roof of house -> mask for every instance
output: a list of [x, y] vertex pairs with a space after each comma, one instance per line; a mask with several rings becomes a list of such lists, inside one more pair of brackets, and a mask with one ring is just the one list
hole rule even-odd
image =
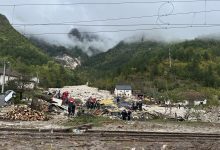
[[116, 89], [119, 90], [132, 90], [131, 85], [116, 85]]
[[[10, 76], [16, 77], [20, 76], [20, 74], [16, 72], [9, 69], [6, 69], [5, 75]], [[0, 75], [3, 75], [3, 71], [4, 72], [2, 67], [1, 69], [0, 67]]]

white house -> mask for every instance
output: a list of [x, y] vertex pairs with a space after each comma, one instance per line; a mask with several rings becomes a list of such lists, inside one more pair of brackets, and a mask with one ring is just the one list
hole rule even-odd
[[204, 100], [200, 100], [194, 101], [194, 105], [196, 106], [201, 105], [206, 105], [207, 104], [207, 100], [205, 98]]
[[116, 85], [115, 90], [114, 92], [115, 96], [120, 96], [131, 97], [132, 95], [132, 89], [130, 85]]
[[[5, 84], [7, 84], [7, 82], [13, 80], [18, 79], [22, 77], [22, 75], [14, 71], [12, 71], [8, 69], [7, 69], [5, 73]], [[32, 77], [29, 82], [30, 83], [28, 83], [25, 85], [24, 86], [25, 88], [32, 89], [36, 86], [35, 85], [39, 83], [39, 78], [35, 77]], [[3, 83], [3, 77], [4, 79], [3, 74], [3, 70], [4, 69], [0, 68], [0, 87]]]
[[[203, 99], [205, 100], [192, 100], [194, 101], [190, 100], [192, 101], [186, 100], [182, 101], [184, 102], [173, 103], [173, 106], [174, 105], [178, 106], [177, 105], [185, 106], [190, 105], [190, 104], [195, 106], [202, 105], [206, 105], [207, 103], [207, 99]], [[166, 105], [172, 104], [171, 102], [170, 100], [166, 101], [165, 102]]]

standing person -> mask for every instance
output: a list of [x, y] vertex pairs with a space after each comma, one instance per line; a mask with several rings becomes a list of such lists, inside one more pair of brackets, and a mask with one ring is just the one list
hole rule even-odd
[[63, 104], [68, 104], [68, 98], [69, 94], [68, 91], [65, 91], [62, 95]]
[[100, 100], [98, 100], [97, 103], [97, 109], [99, 110], [101, 106], [100, 104]]
[[61, 98], [61, 94], [60, 89], [57, 94], [57, 98], [60, 99]]
[[91, 97], [90, 102], [90, 109], [93, 109], [94, 107], [93, 99]]
[[89, 109], [92, 109], [93, 108], [93, 104], [92, 101], [93, 103], [92, 98], [91, 96], [88, 101], [89, 101]]
[[127, 111], [124, 109], [121, 113], [123, 121], [124, 120], [126, 120], [127, 115]]
[[93, 109], [96, 109], [97, 107], [97, 106], [96, 103], [97, 105], [96, 101], [97, 103], [96, 98], [94, 98], [92, 99], [93, 105]]
[[70, 98], [68, 104], [68, 110], [69, 116], [74, 116], [75, 112], [75, 102], [73, 98]]
[[135, 105], [133, 101], [132, 104], [132, 110], [135, 110]]
[[76, 106], [75, 101], [72, 106], [72, 113], [71, 111], [73, 117], [75, 114]]
[[129, 109], [127, 113], [127, 118], [129, 122], [131, 119], [131, 115], [132, 113], [130, 109]]
[[100, 105], [99, 100], [96, 100], [95, 105], [95, 109], [100, 109]]
[[136, 103], [136, 110], [139, 110], [140, 106], [140, 104], [138, 100]]
[[116, 99], [117, 105], [119, 103], [120, 99], [118, 96]]
[[90, 107], [90, 103], [89, 98], [86, 102], [86, 106], [88, 110]]
[[140, 99], [139, 104], [139, 111], [142, 111], [142, 101]]

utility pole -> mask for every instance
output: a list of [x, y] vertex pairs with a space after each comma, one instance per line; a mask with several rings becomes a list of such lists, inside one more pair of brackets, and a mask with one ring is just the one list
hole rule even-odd
[[4, 65], [3, 72], [3, 80], [1, 93], [4, 93], [4, 89], [5, 81], [6, 67], [6, 63], [4, 59], [3, 64]]
[[37, 73], [37, 78], [36, 85], [37, 87], [40, 82], [39, 81], [39, 76], [37, 71], [36, 75]]
[[172, 61], [171, 57], [170, 48], [169, 49], [169, 61], [170, 69], [172, 66]]

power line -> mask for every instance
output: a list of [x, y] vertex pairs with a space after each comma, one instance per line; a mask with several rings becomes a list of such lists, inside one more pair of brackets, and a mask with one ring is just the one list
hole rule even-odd
[[[49, 25], [73, 25], [79, 23], [96, 22], [104, 22], [109, 21], [126, 20], [134, 19], [149, 18], [158, 17], [158, 14], [153, 14], [155, 15], [138, 16], [127, 17], [115, 18], [100, 19], [92, 20], [85, 20], [69, 22], [62, 22], [46, 23], [33, 23], [27, 24], [29, 23], [24, 24], [14, 23], [11, 25], [18, 25], [33, 26], [37, 26], [37, 25], [41, 26], [46, 25], [44, 26]], [[220, 9], [215, 9], [217, 10], [209, 10], [203, 11], [205, 10], [198, 11], [182, 12], [170, 14], [164, 14], [160, 15], [160, 17], [164, 17], [180, 15], [194, 14], [198, 14], [206, 12], [207, 13], [216, 12], [220, 12]], [[91, 26], [93, 26], [92, 24]]]
[[[176, 29], [194, 28], [198, 28], [213, 27], [220, 27], [220, 24], [212, 25], [206, 25], [202, 24], [204, 25], [193, 25], [178, 27], [180, 26], [175, 27], [177, 26], [169, 27], [157, 27], [153, 28], [139, 29], [132, 29], [116, 30], [111, 30], [107, 31], [109, 30], [104, 31], [106, 30], [100, 31], [79, 32], [82, 33], [86, 33], [90, 34], [94, 33], [92, 34], [97, 33], [103, 33], [110, 32], [114, 33], [121, 32], [126, 32], [141, 31], [159, 30], [162, 29], [160, 30]], [[70, 34], [68, 33], [61, 32], [59, 33], [52, 32], [50, 33], [41, 33], [25, 34], [26, 35], [31, 35], [29, 36], [34, 35], [61, 35]]]
[[[158, 11], [156, 23], [158, 23], [159, 20], [159, 22], [164, 24], [165, 22], [160, 18], [162, 17], [160, 13], [161, 9], [166, 5], [168, 4], [166, 3], [164, 3], [160, 5], [158, 9]], [[174, 8], [173, 0], [171, 1], [169, 2], [171, 3], [167, 3], [172, 7], [171, 11], [166, 14], [167, 15], [173, 14]]]
[[85, 25], [87, 24], [12, 24], [15, 26], [23, 26], [21, 27], [26, 26], [54, 26], [52, 25], [58, 26], [56, 25], [61, 26], [73, 25], [76, 26], [82, 26], [97, 27], [128, 27], [143, 26], [159, 26], [157, 25], [162, 26], [181, 26], [186, 25], [190, 26], [201, 25], [207, 25], [216, 26], [220, 25], [220, 23], [214, 23], [210, 24], [204, 23], [198, 23], [194, 24], [190, 23], [171, 23], [157, 24], [153, 23], [153, 24], [148, 23], [150, 24], [122, 24], [118, 25], [114, 24], [110, 25], [105, 25], [89, 24]]
[[[171, 3], [171, 1], [169, 0], [163, 0], [161, 1], [148, 1], [150, 2], [142, 1], [132, 1], [116, 2], [96, 2], [90, 3], [92, 2], [87, 2], [81, 3], [83, 2], [75, 3], [29, 3], [13, 4], [1, 4], [0, 6], [5, 7], [12, 7], [17, 6], [15, 7], [24, 6], [55, 6], [57, 5], [62, 6], [79, 5], [116, 5], [133, 4], [149, 4], [166, 3]], [[204, 2], [204, 0], [180, 0], [178, 1], [172, 1], [172, 3], [185, 3], [200, 2]], [[208, 0], [211, 2], [219, 2], [219, 0]]]

